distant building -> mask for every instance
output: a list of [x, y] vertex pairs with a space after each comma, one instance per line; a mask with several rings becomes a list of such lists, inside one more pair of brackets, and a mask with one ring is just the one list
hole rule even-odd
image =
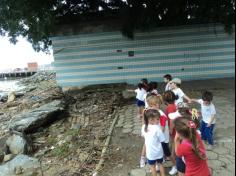
[[47, 64], [41, 65], [38, 66], [38, 70], [45, 71], [54, 71], [53, 61], [51, 64]]
[[34, 62], [33, 63], [29, 63], [27, 64], [28, 66], [28, 71], [37, 71], [38, 69], [38, 63]]

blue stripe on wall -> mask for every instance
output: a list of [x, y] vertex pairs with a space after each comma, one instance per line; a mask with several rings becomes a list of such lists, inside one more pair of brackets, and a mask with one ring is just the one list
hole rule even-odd
[[[122, 36], [119, 32], [110, 32], [94, 34], [83, 34], [74, 36], [52, 37], [53, 42], [55, 61], [55, 65], [57, 72], [57, 78], [58, 82], [62, 87], [73, 86], [80, 86], [92, 84], [115, 83], [122, 82], [135, 83], [141, 78], [146, 77], [152, 80], [162, 81], [163, 74], [170, 73], [179, 77], [185, 80], [215, 78], [225, 76], [225, 77], [234, 76], [235, 60], [235, 47], [234, 32], [231, 36], [225, 33], [222, 26], [216, 26], [216, 33], [214, 33], [214, 27], [200, 26], [182, 26], [174, 28], [158, 29], [149, 33], [137, 33], [135, 41], [128, 40]], [[128, 57], [128, 51], [134, 51], [134, 57]], [[117, 52], [120, 48], [123, 52]]]
[[[97, 78], [99, 79], [101, 77], [105, 78], [109, 76], [110, 77], [114, 77], [114, 79], [118, 77], [127, 76], [131, 76], [135, 73], [133, 72], [128, 72], [124, 73], [120, 72], [122, 73], [114, 73], [107, 75], [108, 74], [92, 75], [86, 75], [74, 76], [70, 76], [62, 77], [58, 78], [58, 81], [62, 81], [66, 79], [71, 79], [69, 80], [76, 79], [84, 79]], [[162, 74], [163, 72], [163, 71], [167, 72], [171, 72], [176, 74], [177, 73], [182, 73], [183, 71], [180, 69], [175, 69], [171, 70], [159, 70], [143, 71], [138, 73], [140, 75], [158, 74]], [[230, 69], [233, 70], [235, 66], [236, 65], [231, 65], [233, 66], [229, 66], [221, 67], [223, 66], [217, 67], [215, 65], [214, 69], [215, 71], [220, 70]], [[193, 70], [190, 68], [185, 68], [184, 71], [185, 72], [189, 72]], [[202, 69], [202, 70], [206, 70], [207, 69], [199, 68], [199, 70]], [[214, 67], [210, 67], [208, 69], [210, 70]]]

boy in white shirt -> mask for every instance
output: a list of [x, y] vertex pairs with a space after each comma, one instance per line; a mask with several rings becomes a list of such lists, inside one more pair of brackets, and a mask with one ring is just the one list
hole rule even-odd
[[186, 95], [185, 94], [182, 90], [181, 88], [180, 90], [181, 81], [182, 80], [178, 78], [174, 78], [169, 84], [170, 84], [171, 91], [175, 92], [174, 93], [178, 98], [175, 102], [176, 105], [180, 104], [178, 103], [183, 103], [184, 101], [184, 99], [188, 101], [188, 103], [191, 103], [191, 99]]
[[202, 118], [200, 130], [201, 132], [201, 136], [202, 140], [207, 141], [208, 141], [209, 147], [208, 145], [208, 150], [212, 150], [214, 144], [213, 135], [213, 131], [215, 127], [215, 124], [216, 112], [214, 104], [212, 102], [213, 98], [213, 94], [211, 92], [207, 91], [205, 91], [202, 95], [202, 99], [192, 99], [192, 101], [200, 104], [201, 106], [201, 110]]
[[167, 91], [171, 90], [170, 85], [170, 81], [172, 80], [172, 76], [169, 74], [167, 74], [163, 76], [164, 82], [165, 84], [166, 82], [165, 91]]

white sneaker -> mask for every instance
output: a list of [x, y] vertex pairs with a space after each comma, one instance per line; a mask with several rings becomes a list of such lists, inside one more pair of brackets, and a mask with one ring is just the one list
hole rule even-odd
[[141, 168], [145, 167], [146, 163], [146, 158], [145, 157], [141, 157], [140, 162], [140, 168]]
[[211, 150], [209, 151], [213, 150], [213, 145], [208, 145], [207, 148], [207, 150]]
[[169, 175], [173, 175], [177, 174], [178, 171], [177, 170], [176, 166], [173, 166], [171, 170], [169, 171]]

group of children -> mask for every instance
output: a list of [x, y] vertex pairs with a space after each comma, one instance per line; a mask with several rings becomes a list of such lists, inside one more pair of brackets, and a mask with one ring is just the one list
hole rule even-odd
[[[140, 167], [144, 167], [147, 162], [151, 167], [151, 172], [153, 176], [157, 176], [157, 171], [160, 171], [160, 176], [165, 176], [165, 169], [163, 164], [166, 160], [170, 160], [173, 165], [169, 173], [171, 175], [188, 176], [210, 176], [211, 174], [207, 164], [206, 150], [203, 142], [204, 140], [206, 145], [208, 142], [208, 149], [211, 150], [214, 144], [213, 136], [213, 132], [215, 125], [215, 119], [216, 113], [214, 104], [212, 103], [213, 95], [209, 90], [204, 92], [201, 99], [191, 99], [180, 89], [181, 81], [178, 77], [173, 79], [171, 75], [168, 74], [164, 76], [164, 82], [166, 83], [165, 92], [160, 95], [157, 89], [157, 82], [152, 82], [148, 83], [147, 79], [142, 79], [138, 85], [138, 88], [135, 90], [136, 94], [136, 101], [138, 108], [138, 115], [142, 120], [142, 127], [141, 132], [145, 142], [143, 146], [140, 162]], [[201, 104], [201, 114], [195, 109], [189, 108], [188, 103], [189, 104], [195, 102]], [[166, 105], [162, 112], [162, 105]]]

